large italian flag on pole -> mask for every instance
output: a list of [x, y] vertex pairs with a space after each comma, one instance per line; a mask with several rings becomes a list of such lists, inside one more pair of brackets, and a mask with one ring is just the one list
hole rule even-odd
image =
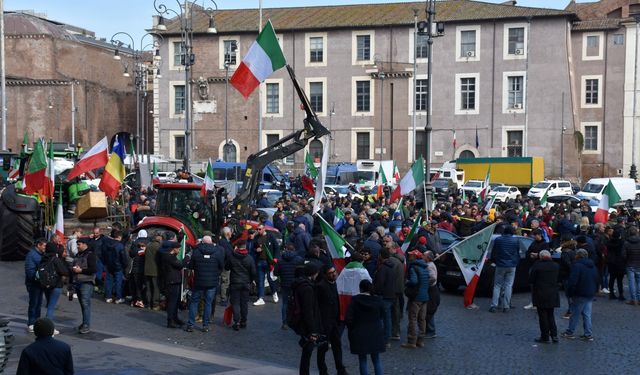
[[55, 228], [55, 233], [58, 239], [60, 244], [65, 244], [64, 229], [64, 222], [63, 209], [62, 190], [60, 190], [58, 203], [57, 210]]
[[491, 166], [489, 165], [484, 181], [483, 187], [479, 195], [478, 196], [478, 203], [482, 203], [488, 195], [490, 188], [489, 184], [490, 180], [490, 168]]
[[620, 196], [612, 183], [610, 179], [609, 182], [603, 191], [603, 195], [599, 203], [597, 210], [594, 215], [594, 222], [599, 223], [607, 223], [609, 216], [609, 210], [612, 206], [614, 204], [620, 201]]
[[279, 44], [274, 30], [270, 20], [266, 25], [250, 48], [239, 66], [229, 81], [245, 98], [248, 98], [255, 88], [275, 71], [283, 67], [286, 63], [284, 55]]
[[405, 176], [401, 180], [399, 185], [393, 192], [391, 196], [391, 203], [399, 199], [404, 195], [407, 194], [416, 189], [416, 187], [422, 185], [424, 181], [424, 164], [423, 159], [421, 156], [412, 166]]
[[409, 233], [406, 237], [401, 247], [403, 253], [406, 253], [416, 233], [419, 226], [420, 220], [422, 216], [422, 211], [420, 211], [417, 215], [415, 220]]
[[24, 180], [24, 187], [25, 193], [31, 195], [42, 189], [45, 183], [47, 166], [47, 158], [45, 154], [43, 140], [38, 140], [35, 145], [33, 152], [30, 158]]
[[346, 240], [339, 235], [334, 229], [333, 226], [326, 222], [324, 218], [317, 213], [316, 217], [319, 218], [322, 231], [324, 237], [335, 267], [338, 272], [342, 271], [345, 265], [345, 254], [347, 251], [346, 246], [348, 246]]

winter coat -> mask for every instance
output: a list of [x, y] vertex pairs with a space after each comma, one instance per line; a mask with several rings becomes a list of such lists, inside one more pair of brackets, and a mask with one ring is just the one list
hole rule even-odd
[[599, 276], [598, 271], [591, 259], [578, 259], [572, 264], [571, 271], [568, 282], [568, 297], [576, 297], [593, 298], [596, 294], [598, 290], [599, 280]]
[[304, 263], [303, 259], [294, 252], [290, 251], [284, 251], [281, 258], [275, 266], [274, 274], [279, 277], [280, 285], [282, 288], [289, 289], [296, 277], [296, 269], [302, 267]]
[[618, 238], [616, 239], [611, 239], [607, 244], [607, 252], [606, 261], [610, 272], [615, 272], [619, 273], [624, 272], [626, 262], [622, 251], [624, 243], [624, 239]]
[[170, 285], [180, 284], [182, 281], [182, 270], [184, 266], [183, 261], [177, 260], [177, 254], [172, 254], [169, 252], [165, 252], [160, 255], [162, 267], [162, 277], [165, 287], [168, 287]]
[[104, 245], [105, 240], [108, 238], [103, 235], [98, 236], [100, 237], [94, 238], [92, 239], [91, 244], [90, 246], [94, 253], [97, 258], [98, 259], [102, 260], [102, 252]]
[[148, 243], [145, 251], [144, 274], [145, 276], [154, 277], [158, 277], [158, 263], [157, 265], [158, 254], [161, 244], [157, 240], [153, 240]]
[[525, 258], [526, 262], [530, 265], [534, 264], [537, 260], [539, 258], [531, 258], [531, 253], [535, 253], [539, 255], [540, 251], [545, 250], [550, 250], [549, 244], [545, 241], [544, 240], [538, 241], [534, 240], [530, 245], [528, 249], [527, 250]]
[[[277, 259], [280, 255], [280, 251], [279, 246], [273, 234], [268, 232], [264, 235], [256, 237], [254, 244], [254, 248], [256, 260], [268, 260], [266, 248], [271, 252], [272, 258]], [[260, 245], [262, 251], [256, 251]]]
[[367, 239], [363, 244], [364, 249], [366, 249], [370, 251], [372, 260], [373, 259], [378, 259], [378, 257], [382, 248], [381, 244], [377, 241], [371, 239]]
[[340, 305], [336, 282], [331, 283], [324, 278], [316, 284], [316, 296], [319, 309], [322, 332], [328, 334], [335, 327], [337, 327], [340, 317]]
[[311, 241], [311, 236], [306, 231], [299, 227], [296, 227], [291, 237], [290, 241], [293, 242], [297, 255], [301, 257], [304, 257], [309, 249], [309, 245]]
[[34, 247], [27, 253], [24, 266], [25, 268], [25, 284], [28, 286], [37, 284], [36, 275], [37, 270], [40, 263], [42, 259], [43, 254], [38, 251]]
[[47, 264], [48, 262], [53, 261], [54, 268], [56, 273], [58, 274], [58, 278], [56, 284], [54, 288], [63, 288], [63, 276], [69, 276], [69, 270], [67, 265], [63, 259], [58, 257], [56, 253], [44, 253], [41, 260], [41, 265]]
[[559, 273], [560, 280], [567, 280], [571, 271], [571, 267], [575, 260], [575, 250], [576, 242], [572, 240], [563, 243], [562, 246], [561, 260], [560, 269], [560, 275]]
[[220, 274], [224, 269], [224, 252], [223, 248], [213, 244], [199, 243], [193, 251], [191, 257], [188, 267], [194, 271], [194, 288], [209, 289], [216, 287], [219, 284]]
[[129, 250], [129, 255], [132, 260], [132, 266], [131, 273], [136, 274], [144, 274], [145, 268], [145, 256], [146, 250], [141, 253], [139, 252], [141, 244], [142, 245], [146, 246], [149, 242], [147, 238], [139, 238], [132, 244]]
[[419, 302], [425, 302], [429, 300], [429, 275], [428, 266], [426, 262], [422, 259], [417, 259], [409, 264], [407, 272], [407, 284], [412, 286], [419, 285], [418, 292], [417, 296], [412, 301]]
[[82, 269], [80, 273], [74, 273], [73, 280], [78, 283], [94, 283], [95, 278], [97, 258], [91, 248], [86, 249], [88, 250], [83, 251], [79, 251], [73, 262], [73, 266], [78, 266]]
[[517, 267], [520, 258], [519, 251], [519, 243], [517, 238], [512, 235], [507, 235], [503, 234], [495, 238], [492, 250], [492, 258], [497, 267]]
[[244, 251], [235, 250], [230, 257], [226, 260], [225, 269], [230, 271], [230, 286], [241, 287], [249, 287], [249, 284], [257, 279], [256, 265], [252, 258], [249, 256], [247, 251], [243, 249]]
[[364, 294], [358, 294], [352, 298], [347, 311], [345, 320], [348, 330], [348, 334], [350, 350], [351, 354], [368, 354], [385, 352], [385, 345], [383, 320], [384, 312], [384, 304], [380, 296]]
[[560, 301], [558, 283], [558, 278], [560, 266], [552, 260], [542, 259], [534, 263], [530, 271], [529, 280], [532, 290], [532, 301], [533, 305], [539, 308], [555, 308], [560, 306]]
[[401, 254], [401, 250], [402, 249], [398, 248], [396, 253], [392, 254], [391, 258], [396, 259], [394, 272], [396, 276], [395, 285], [395, 290], [396, 294], [402, 294], [404, 290], [405, 278], [405, 255]]
[[333, 264], [331, 258], [322, 250], [321, 249], [317, 257], [309, 253], [306, 254], [304, 258], [304, 262], [306, 263], [310, 262], [315, 263], [318, 268], [318, 269], [322, 269], [323, 266], [333, 266]]
[[121, 242], [110, 238], [104, 238], [103, 242], [102, 255], [101, 259], [106, 269], [110, 273], [123, 272], [127, 269], [129, 261], [125, 253], [124, 246]]
[[622, 255], [626, 263], [626, 267], [640, 269], [640, 236], [635, 235], [627, 238], [623, 246], [622, 251]]
[[18, 375], [51, 374], [70, 375], [74, 373], [73, 360], [70, 346], [66, 343], [50, 336], [35, 339], [37, 340], [24, 348], [21, 354], [16, 374]]
[[302, 336], [308, 336], [312, 334], [317, 334], [321, 333], [321, 323], [320, 312], [315, 287], [311, 280], [306, 277], [301, 277], [294, 282], [296, 283], [294, 293], [296, 293], [295, 297], [299, 302], [301, 310], [301, 320], [299, 330], [299, 334]]
[[402, 267], [398, 268], [399, 261], [397, 258], [389, 257], [383, 261], [376, 272], [373, 284], [375, 294], [376, 294], [386, 299], [391, 299], [396, 297], [396, 290], [397, 288], [396, 283], [398, 279], [397, 271], [403, 273]]

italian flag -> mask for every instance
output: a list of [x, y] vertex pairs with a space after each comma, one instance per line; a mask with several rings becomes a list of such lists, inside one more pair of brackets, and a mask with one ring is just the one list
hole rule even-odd
[[347, 245], [345, 240], [334, 230], [333, 226], [326, 222], [322, 216], [318, 214], [319, 215], [315, 215], [320, 219], [320, 223], [322, 230], [323, 235], [337, 271], [341, 272], [345, 265], [344, 261], [346, 250]]
[[548, 192], [549, 188], [547, 188], [547, 189], [540, 200], [540, 204], [542, 207], [546, 207], [548, 198]]
[[20, 161], [17, 157], [13, 162], [13, 163], [9, 172], [8, 173], [8, 179], [18, 179], [20, 174]]
[[362, 280], [367, 280], [372, 281], [372, 280], [368, 272], [360, 262], [349, 262], [340, 273], [336, 281], [336, 287], [339, 295], [340, 311], [340, 320], [344, 321], [348, 307], [353, 296], [359, 294], [359, 285]]
[[333, 224], [334, 228], [336, 231], [341, 229], [344, 224], [345, 218], [344, 212], [338, 207], [337, 207], [335, 211], [334, 221]]
[[313, 160], [310, 154], [307, 152], [305, 156], [305, 162], [306, 172], [310, 177], [310, 178], [314, 179], [318, 176], [318, 171], [314, 164]]
[[208, 160], [207, 168], [205, 176], [205, 189], [208, 191], [213, 191], [215, 187], [214, 186], [214, 177], [211, 159]]
[[400, 175], [399, 170], [395, 161], [394, 159], [394, 163], [393, 178], [395, 179], [395, 183], [398, 183], [400, 180]]
[[182, 227], [180, 231], [184, 234], [182, 240], [180, 244], [180, 250], [177, 255], [177, 259], [182, 262], [184, 259], [186, 255], [186, 244], [188, 237], [186, 233]]
[[384, 196], [383, 191], [384, 185], [388, 183], [383, 167], [380, 164], [378, 175], [378, 179], [377, 198], [379, 199]]
[[453, 130], [453, 139], [452, 144], [453, 142], [453, 148], [455, 149], [457, 147], [457, 143], [456, 132], [457, 131]]
[[67, 180], [69, 181], [78, 176], [89, 171], [103, 167], [108, 163], [109, 156], [108, 153], [108, 141], [106, 135], [86, 153], [74, 166], [74, 167], [68, 175]]
[[489, 166], [484, 181], [483, 188], [478, 196], [478, 203], [482, 203], [488, 195], [490, 188], [489, 184], [490, 180], [490, 164]]
[[283, 67], [286, 63], [284, 55], [279, 44], [273, 27], [270, 20], [266, 25], [250, 48], [240, 65], [234, 73], [229, 82], [247, 99], [255, 88], [275, 71]]
[[153, 162], [152, 183], [153, 185], [161, 183], [160, 182], [156, 163], [155, 161]]
[[60, 191], [58, 204], [57, 209], [55, 227], [55, 233], [57, 237], [61, 244], [65, 244], [64, 229], [64, 219], [63, 214], [62, 195], [62, 191]]
[[[394, 212], [393, 217], [394, 219], [397, 213], [399, 213], [402, 219], [404, 220], [403, 205], [403, 198], [401, 197]], [[400, 227], [399, 229], [401, 229]]]
[[416, 187], [424, 182], [424, 164], [423, 159], [421, 156], [412, 166], [405, 176], [401, 180], [399, 185], [393, 192], [391, 196], [391, 203], [399, 199], [404, 195], [407, 194], [416, 189]]
[[31, 195], [42, 189], [45, 183], [47, 166], [47, 159], [45, 154], [43, 142], [41, 141], [37, 141], [34, 147], [35, 147], [31, 156], [29, 162], [24, 178], [24, 189], [25, 193]]
[[598, 206], [597, 210], [594, 215], [594, 223], [607, 223], [609, 216], [609, 210], [612, 206], [614, 204], [620, 201], [620, 196], [612, 183], [610, 179], [609, 182], [605, 188], [601, 199]]
[[405, 255], [414, 237], [417, 232], [419, 225], [422, 212], [421, 210], [416, 217], [416, 218], [408, 235], [406, 236], [404, 241], [401, 247], [402, 250]]
[[49, 155], [47, 159], [47, 167], [45, 173], [44, 184], [42, 190], [43, 201], [45, 196], [46, 197], [52, 200], [55, 194], [54, 190], [55, 188], [55, 168], [54, 170], [55, 164], [54, 159], [53, 146], [51, 142], [49, 145]]

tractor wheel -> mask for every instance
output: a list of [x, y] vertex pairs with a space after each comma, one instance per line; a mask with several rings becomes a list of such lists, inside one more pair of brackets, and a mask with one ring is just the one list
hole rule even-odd
[[15, 212], [6, 207], [3, 203], [0, 203], [0, 232], [2, 232], [2, 240], [0, 243], [0, 259], [4, 261], [11, 261], [24, 260], [26, 255], [32, 246], [35, 233], [35, 226], [33, 214], [28, 212]]

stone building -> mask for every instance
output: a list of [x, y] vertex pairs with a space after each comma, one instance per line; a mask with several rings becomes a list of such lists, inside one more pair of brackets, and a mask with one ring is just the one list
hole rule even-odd
[[6, 81], [7, 93], [7, 146], [15, 151], [19, 148], [26, 130], [31, 141], [40, 137], [71, 144], [72, 134], [72, 109], [75, 103], [75, 141], [86, 147], [92, 145], [105, 135], [111, 137], [118, 132], [136, 132], [136, 106], [132, 79], [123, 77], [123, 65], [113, 59], [114, 47], [104, 40], [95, 39], [93, 32], [49, 20], [43, 17], [21, 12], [4, 12], [5, 30]]

